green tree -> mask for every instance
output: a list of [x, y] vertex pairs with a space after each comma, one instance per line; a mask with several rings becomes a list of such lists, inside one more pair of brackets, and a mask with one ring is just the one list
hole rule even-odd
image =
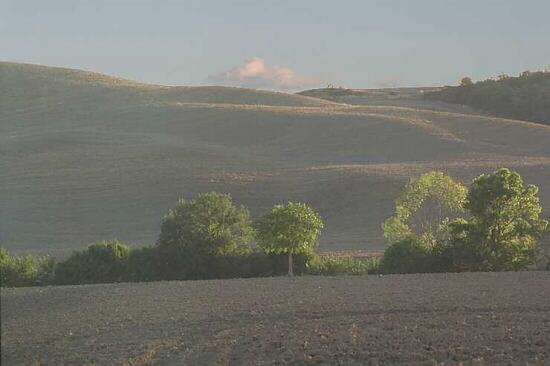
[[548, 226], [548, 222], [540, 217], [542, 209], [539, 202], [537, 186], [531, 185], [524, 185], [521, 176], [517, 173], [503, 167], [489, 175], [482, 175], [475, 179], [469, 190], [465, 206], [471, 214], [471, 218], [467, 220], [462, 220], [452, 223], [452, 240], [449, 250], [455, 267], [461, 270], [490, 270], [494, 271], [523, 269], [534, 263], [539, 252], [538, 241], [545, 232]]
[[55, 273], [55, 279], [58, 284], [82, 284], [119, 282], [125, 280], [127, 275], [128, 261], [130, 250], [128, 246], [117, 240], [99, 242], [91, 245], [85, 250], [80, 252], [76, 252], [67, 259], [56, 266]]
[[257, 244], [269, 253], [280, 254], [284, 253], [288, 255], [288, 275], [293, 277], [293, 260], [292, 256], [295, 254], [309, 254], [313, 252], [313, 248], [317, 245], [319, 237], [324, 226], [320, 217], [313, 209], [302, 203], [293, 203], [291, 202], [285, 205], [275, 205], [270, 212], [258, 219], [255, 225], [256, 229], [256, 238]]
[[187, 201], [180, 199], [176, 208], [170, 210], [163, 220], [158, 245], [163, 249], [179, 249], [191, 254], [214, 255], [238, 255], [247, 253], [249, 249], [249, 243], [253, 233], [249, 212], [244, 206], [237, 207], [233, 203], [231, 195], [214, 192], [200, 194], [194, 199]]
[[448, 236], [448, 222], [462, 212], [467, 192], [467, 188], [442, 172], [432, 171], [410, 180], [396, 202], [395, 214], [383, 223], [382, 227], [385, 238], [391, 243], [402, 241], [412, 236], [419, 238], [428, 247], [434, 247]]
[[463, 77], [460, 82], [460, 86], [464, 87], [473, 85], [474, 84], [471, 78], [469, 77]]

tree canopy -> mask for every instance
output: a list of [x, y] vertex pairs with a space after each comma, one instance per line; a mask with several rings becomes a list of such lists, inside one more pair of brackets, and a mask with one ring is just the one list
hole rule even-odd
[[195, 198], [188, 201], [180, 199], [176, 207], [170, 210], [163, 220], [158, 245], [163, 248], [182, 249], [189, 253], [207, 255], [235, 255], [247, 253], [253, 232], [249, 212], [244, 206], [234, 206], [231, 195], [214, 192], [200, 194]]
[[541, 207], [538, 196], [538, 188], [533, 185], [524, 185], [522, 178], [518, 173], [502, 168], [488, 175], [482, 175], [474, 180], [469, 190], [465, 204], [465, 208], [471, 213], [471, 218], [467, 220], [462, 219], [451, 224], [453, 237], [452, 246], [456, 266], [472, 270], [504, 270], [523, 269], [534, 262], [539, 251], [538, 242], [547, 229], [549, 223], [541, 218]]
[[285, 253], [289, 255], [289, 275], [292, 275], [292, 254], [307, 254], [312, 252], [314, 247], [317, 245], [318, 239], [324, 226], [320, 217], [313, 209], [302, 203], [293, 203], [291, 202], [285, 205], [275, 205], [270, 211], [255, 222], [257, 244], [267, 252], [278, 254]]
[[438, 240], [442, 240], [448, 232], [447, 225], [451, 218], [464, 211], [463, 206], [466, 198], [467, 188], [454, 180], [449, 176], [439, 171], [432, 171], [410, 180], [396, 202], [395, 214], [383, 223], [382, 227], [385, 238], [391, 243], [401, 241], [410, 236], [418, 237], [424, 243], [430, 246], [434, 246]]

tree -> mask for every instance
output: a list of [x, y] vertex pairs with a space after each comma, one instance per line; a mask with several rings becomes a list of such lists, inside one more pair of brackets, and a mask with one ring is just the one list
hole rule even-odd
[[422, 243], [433, 248], [439, 242], [444, 241], [448, 234], [448, 223], [450, 219], [463, 211], [467, 190], [464, 186], [441, 172], [434, 171], [422, 174], [419, 178], [413, 178], [409, 181], [404, 190], [396, 201], [396, 207], [395, 214], [383, 223], [382, 227], [385, 238], [391, 243], [402, 241], [412, 236], [419, 238]]
[[270, 212], [258, 219], [255, 225], [256, 229], [256, 238], [257, 244], [269, 253], [280, 254], [284, 253], [288, 255], [288, 275], [293, 277], [293, 261], [292, 256], [295, 254], [307, 254], [312, 253], [314, 247], [317, 245], [318, 239], [324, 226], [320, 217], [313, 209], [302, 203], [293, 203], [291, 202], [285, 205], [275, 205]]
[[176, 208], [170, 210], [163, 220], [158, 245], [161, 249], [178, 249], [190, 254], [215, 255], [236, 255], [248, 253], [249, 243], [253, 233], [249, 212], [243, 205], [238, 207], [233, 204], [231, 195], [214, 192], [200, 194], [194, 199], [187, 201], [180, 199]]
[[460, 86], [465, 87], [470, 86], [474, 84], [471, 78], [469, 77], [463, 77], [460, 82]]
[[95, 243], [91, 245], [84, 251], [75, 253], [67, 259], [56, 266], [55, 273], [55, 279], [57, 283], [64, 284], [78, 284], [101, 283], [119, 282], [125, 279], [127, 271], [128, 259], [130, 251], [128, 246], [117, 240], [112, 240]]
[[521, 176], [517, 173], [503, 167], [489, 175], [482, 175], [474, 180], [469, 190], [465, 204], [465, 208], [471, 213], [471, 219], [454, 222], [451, 226], [452, 238], [450, 248], [455, 266], [462, 270], [510, 270], [523, 269], [535, 262], [539, 250], [538, 241], [545, 232], [548, 226], [548, 222], [540, 217], [542, 209], [539, 202], [537, 186], [531, 185], [524, 185]]

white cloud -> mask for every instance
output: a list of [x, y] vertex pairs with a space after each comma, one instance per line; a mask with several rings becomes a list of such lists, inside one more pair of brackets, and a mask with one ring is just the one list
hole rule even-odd
[[207, 79], [209, 83], [220, 85], [234, 86], [252, 88], [259, 88], [279, 90], [294, 90], [306, 88], [314, 84], [313, 80], [297, 75], [291, 68], [276, 65], [270, 66], [262, 59], [257, 57], [253, 57], [240, 66], [236, 66], [219, 74], [211, 75]]

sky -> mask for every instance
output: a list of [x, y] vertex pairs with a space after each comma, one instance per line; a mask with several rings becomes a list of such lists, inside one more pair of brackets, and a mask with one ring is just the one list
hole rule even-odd
[[550, 0], [421, 0], [337, 1], [279, 0], [275, 1], [149, 0], [34, 0], [1, 0], [0, 5], [0, 60], [84, 69], [146, 82], [170, 85], [228, 85], [291, 91], [332, 84], [352, 88], [455, 85], [463, 75], [478, 81], [504, 73], [513, 75], [525, 70], [540, 70], [550, 65]]

